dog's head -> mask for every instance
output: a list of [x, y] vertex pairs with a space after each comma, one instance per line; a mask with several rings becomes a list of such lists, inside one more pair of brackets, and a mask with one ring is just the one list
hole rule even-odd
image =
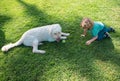
[[84, 29], [88, 29], [92, 28], [93, 24], [93, 21], [89, 18], [83, 18], [81, 23], [80, 26]]
[[49, 30], [49, 32], [53, 39], [54, 38], [58, 43], [60, 41], [61, 37], [61, 28], [59, 24], [55, 24], [51, 26]]

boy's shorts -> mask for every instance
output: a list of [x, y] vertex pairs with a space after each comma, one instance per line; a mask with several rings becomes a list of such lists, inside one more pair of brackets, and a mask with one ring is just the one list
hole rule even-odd
[[110, 28], [105, 26], [104, 27], [98, 34], [98, 36], [97, 40], [101, 40], [105, 38], [106, 38], [105, 35], [105, 33], [110, 31]]

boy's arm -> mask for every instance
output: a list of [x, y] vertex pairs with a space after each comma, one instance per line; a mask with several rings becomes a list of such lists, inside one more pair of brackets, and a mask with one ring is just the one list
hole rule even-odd
[[86, 42], [86, 45], [89, 45], [99, 37], [97, 36], [95, 37], [94, 37]]
[[82, 33], [81, 36], [85, 37], [87, 32], [87, 29], [84, 29], [83, 35]]

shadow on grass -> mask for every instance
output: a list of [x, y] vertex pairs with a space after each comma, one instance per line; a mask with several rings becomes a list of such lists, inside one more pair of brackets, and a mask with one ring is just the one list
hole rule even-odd
[[3, 15], [0, 15], [0, 48], [4, 45], [5, 41], [5, 36], [3, 31], [1, 30], [4, 29], [3, 27], [7, 21], [9, 21], [11, 18], [7, 16]]
[[[102, 77], [102, 80], [111, 80], [109, 77], [106, 77], [104, 73], [108, 73], [107, 75], [111, 76], [113, 79], [112, 80], [118, 80], [120, 79], [120, 75], [119, 77], [118, 74], [119, 72], [119, 68], [115, 69], [112, 69], [117, 71], [115, 72], [118, 72], [118, 73], [113, 73], [113, 74], [110, 73], [112, 70], [105, 69], [103, 70], [104, 67], [108, 68], [112, 66], [105, 65], [98, 62], [99, 63], [94, 63], [97, 61], [103, 62], [104, 63], [108, 63], [114, 66], [115, 68], [116, 66], [120, 67], [120, 62], [119, 64], [120, 58], [120, 54], [119, 56], [120, 51], [116, 51], [114, 50], [114, 46], [112, 42], [112, 40], [108, 39], [101, 41], [97, 41], [91, 45], [87, 47], [87, 45], [84, 49], [82, 46], [79, 46], [75, 49], [77, 50], [71, 50], [73, 51], [69, 50], [69, 51], [69, 54], [65, 54], [63, 57], [68, 60], [67, 62], [71, 64], [71, 67], [68, 69], [72, 69], [75, 72], [80, 74], [77, 75], [80, 75], [85, 78], [83, 80], [86, 78], [86, 80], [94, 81], [98, 80], [97, 81], [101, 80]], [[95, 67], [98, 66], [102, 66], [101, 68], [99, 67]], [[70, 53], [70, 52], [74, 52], [72, 53]], [[114, 74], [114, 76], [112, 75]]]
[[[21, 4], [24, 8], [25, 9], [25, 13], [26, 13], [28, 17], [32, 17], [33, 19], [31, 23], [32, 25], [31, 26], [31, 27], [41, 26], [55, 23], [58, 23], [57, 19], [55, 22], [55, 20], [53, 22], [53, 19], [54, 19], [56, 18], [53, 18], [50, 16], [44, 12], [38, 9], [37, 6], [31, 4], [25, 3], [25, 2], [21, 0], [17, 0], [17, 2]], [[28, 24], [25, 26], [30, 26], [29, 24], [30, 24], [30, 23]]]
[[[52, 43], [46, 43], [39, 49], [46, 49], [47, 53], [44, 55], [33, 54], [31, 51], [31, 48], [28, 48], [24, 46], [19, 47], [21, 48], [15, 48], [18, 49], [14, 51], [14, 55], [10, 55], [10, 58], [5, 60], [5, 63], [7, 63], [5, 70], [6, 81], [10, 80], [11, 81], [41, 81], [39, 80], [46, 81], [51, 80], [56, 78], [56, 81], [59, 80], [63, 81], [62, 80], [66, 79], [70, 81], [70, 77], [74, 76], [74, 74], [77, 74], [77, 76], [82, 75], [80, 76], [85, 77], [92, 81], [98, 80], [99, 79], [104, 78], [104, 75], [100, 76], [102, 75], [96, 74], [95, 76], [95, 72], [96, 72], [93, 67], [93, 62], [98, 59], [99, 60], [101, 60], [105, 62], [109, 61], [113, 64], [118, 64], [116, 65], [120, 66], [119, 61], [120, 61], [119, 56], [117, 56], [115, 51], [114, 50], [114, 46], [111, 40], [107, 40], [99, 42], [96, 42], [90, 46], [85, 46], [85, 44], [84, 44], [86, 39], [82, 38], [80, 40], [80, 34], [78, 29], [79, 27], [79, 22], [80, 17], [75, 19], [74, 22], [65, 22], [49, 16], [37, 8], [36, 6], [28, 4], [21, 0], [17, 0], [20, 4], [24, 6], [26, 14], [33, 17], [37, 21], [33, 21], [33, 23], [36, 23], [32, 26], [44, 25], [58, 22], [64, 26], [64, 23], [69, 26], [67, 31], [70, 31], [72, 35], [69, 37], [65, 44], [63, 43], [59, 43], [54, 42], [54, 44]], [[64, 73], [67, 73], [63, 71], [69, 71], [68, 75], [64, 76]], [[54, 74], [59, 73], [61, 74], [57, 76]], [[78, 80], [82, 78], [81, 77], [79, 78], [78, 76]], [[78, 28], [76, 28], [74, 27], [78, 27]], [[77, 24], [78, 24], [78, 25], [74, 25]], [[8, 52], [11, 53], [13, 52]]]
[[104, 61], [108, 61], [108, 60], [114, 63], [114, 64], [118, 64], [116, 65], [120, 66], [120, 63], [117, 62], [120, 61], [120, 57], [118, 55], [115, 51], [114, 46], [112, 42], [112, 39], [108, 40], [110, 39], [105, 39], [107, 40], [103, 41], [104, 42], [96, 45], [98, 46], [95, 46], [94, 52], [103, 53], [99, 55], [101, 56], [97, 55], [99, 56], [95, 55], [97, 59], [100, 59]]
[[[98, 44], [92, 49], [95, 51], [93, 51], [95, 58], [105, 63], [109, 63], [113, 65], [115, 68], [116, 66], [120, 67], [120, 62], [119, 64], [120, 58], [120, 54], [119, 56], [120, 52], [120, 51], [116, 51], [114, 48], [114, 46], [112, 42], [112, 40], [108, 39], [105, 40], [99, 44]], [[116, 70], [118, 73], [116, 74], [117, 73], [113, 73], [117, 76], [112, 76], [114, 74], [110, 75], [110, 73], [112, 70], [107, 74], [111, 76], [114, 78], [114, 80], [119, 80], [120, 79], [120, 75], [118, 78], [118, 74], [120, 70], [119, 69], [118, 67]], [[108, 77], [104, 77], [106, 76], [103, 74], [104, 78], [106, 78]], [[104, 71], [107, 73], [107, 70]], [[107, 66], [102, 66], [105, 67]], [[109, 67], [108, 65], [107, 67]], [[113, 70], [115, 70], [114, 68]], [[110, 79], [109, 77], [108, 79]], [[102, 72], [102, 69], [101, 70]]]
[[[5, 81], [11, 80], [12, 81], [18, 81], [16, 80], [25, 81], [38, 81], [38, 79], [45, 81], [44, 79], [47, 79], [45, 78], [46, 77], [42, 78], [48, 69], [50, 69], [57, 64], [57, 60], [60, 61], [64, 56], [61, 55], [66, 54], [68, 47], [66, 46], [70, 44], [66, 43], [66, 45], [65, 45], [61, 43], [57, 44], [59, 43], [54, 42], [54, 46], [53, 43], [46, 43], [38, 49], [46, 49], [47, 52], [50, 52], [44, 55], [40, 55], [36, 54], [34, 55], [31, 51], [32, 49], [24, 46], [20, 46], [20, 48], [14, 48], [17, 50], [13, 52], [11, 51], [9, 51], [9, 55], [10, 59], [6, 58], [5, 61], [7, 67], [4, 67], [3, 71], [5, 71]], [[50, 24], [54, 23], [58, 23], [59, 22], [61, 24], [69, 24], [69, 23], [59, 20], [58, 19], [48, 15], [41, 11], [42, 10], [37, 9], [37, 7], [33, 5], [28, 4], [21, 0], [17, 0], [23, 7], [24, 5], [25, 11], [25, 12], [29, 17], [33, 17], [35, 19], [30, 23], [34, 23], [33, 24], [31, 27], [42, 25]], [[65, 50], [63, 51], [59, 51], [60, 49]], [[75, 32], [73, 28], [71, 31]], [[65, 48], [67, 49], [63, 49], [63, 47]], [[70, 25], [66, 26], [68, 27]], [[16, 55], [11, 55], [14, 54]], [[72, 26], [74, 26], [73, 24]], [[24, 49], [25, 47], [25, 51]], [[50, 50], [47, 50], [48, 49]]]

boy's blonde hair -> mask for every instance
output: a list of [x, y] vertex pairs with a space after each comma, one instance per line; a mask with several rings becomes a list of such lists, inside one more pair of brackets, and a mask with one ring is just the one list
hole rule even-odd
[[84, 29], [89, 29], [93, 27], [94, 22], [89, 18], [83, 18], [80, 24], [80, 26]]

